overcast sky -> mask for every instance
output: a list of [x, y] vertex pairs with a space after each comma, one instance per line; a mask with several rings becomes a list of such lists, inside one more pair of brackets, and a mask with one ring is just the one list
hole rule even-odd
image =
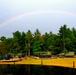
[[0, 37], [3, 36], [10, 37], [12, 36], [12, 32], [14, 32], [18, 30], [18, 31], [23, 32], [21, 31], [28, 32], [26, 31], [31, 30], [33, 32], [37, 29], [39, 29], [42, 34], [46, 33], [44, 32], [48, 32], [52, 31], [54, 33], [58, 33], [58, 31], [61, 26], [62, 25], [66, 24], [68, 28], [69, 27], [70, 28], [75, 27], [76, 29], [76, 0], [0, 0]]

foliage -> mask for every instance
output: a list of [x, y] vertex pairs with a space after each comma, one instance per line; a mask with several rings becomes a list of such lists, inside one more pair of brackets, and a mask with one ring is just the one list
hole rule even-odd
[[13, 33], [13, 37], [11, 38], [7, 38], [4, 36], [0, 37], [0, 52], [1, 56], [3, 54], [12, 53], [16, 54], [21, 53], [23, 53], [29, 56], [34, 54], [35, 52], [44, 51], [51, 51], [52, 54], [55, 54], [64, 53], [62, 52], [66, 53], [70, 51], [74, 51], [76, 54], [76, 29], [74, 28], [71, 29], [66, 26], [68, 25], [64, 25], [60, 27], [58, 34], [54, 34], [51, 32], [47, 33], [47, 32], [44, 34], [42, 36], [40, 32], [37, 28], [36, 30], [33, 34], [29, 29], [25, 34], [25, 32], [21, 32], [17, 31]]

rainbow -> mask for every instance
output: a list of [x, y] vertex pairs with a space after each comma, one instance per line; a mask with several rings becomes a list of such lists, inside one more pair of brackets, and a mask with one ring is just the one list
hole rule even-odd
[[27, 16], [38, 14], [45, 13], [55, 13], [66, 14], [74, 16], [76, 16], [76, 14], [72, 12], [66, 11], [54, 10], [36, 10], [38, 11], [33, 11], [27, 12], [20, 14], [17, 15], [8, 19], [1, 23], [0, 22], [0, 26], [5, 25], [10, 22], [14, 20], [18, 19], [22, 17]]

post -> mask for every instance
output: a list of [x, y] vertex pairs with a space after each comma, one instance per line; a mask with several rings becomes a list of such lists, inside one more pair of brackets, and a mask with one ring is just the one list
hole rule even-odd
[[43, 62], [41, 58], [41, 65], [43, 65]]
[[[15, 67], [15, 60], [13, 58], [14, 64]], [[14, 57], [15, 59], [15, 55], [14, 53]]]
[[75, 68], [75, 61], [73, 61], [73, 68]]

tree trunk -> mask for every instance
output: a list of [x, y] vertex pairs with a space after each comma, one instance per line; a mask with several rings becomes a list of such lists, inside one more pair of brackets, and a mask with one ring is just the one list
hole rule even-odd
[[28, 56], [30, 56], [30, 40], [28, 43]]

